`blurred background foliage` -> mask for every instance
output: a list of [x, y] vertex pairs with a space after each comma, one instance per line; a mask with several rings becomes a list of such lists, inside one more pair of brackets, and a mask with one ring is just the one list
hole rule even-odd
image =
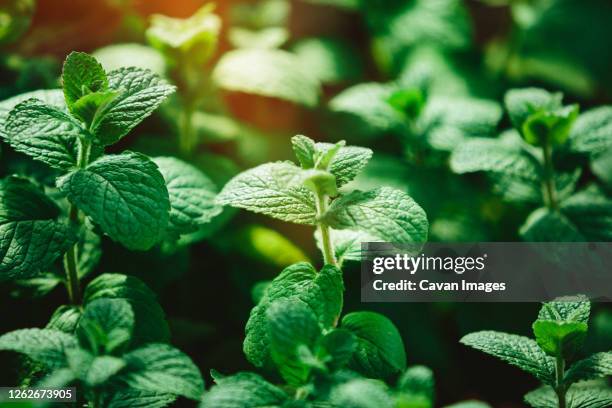
[[[511, 87], [536, 86], [564, 92], [566, 102], [578, 102], [582, 109], [610, 103], [612, 94], [612, 2], [604, 0], [304, 0], [217, 1], [215, 5], [196, 0], [7, 0], [0, 2], [0, 101], [28, 91], [58, 87], [62, 59], [72, 50], [92, 52], [107, 70], [136, 64], [166, 77], [179, 88], [170, 102], [114, 148], [182, 157], [203, 170], [219, 187], [241, 170], [271, 160], [291, 158], [289, 137], [300, 132], [321, 141], [341, 141], [371, 147], [376, 153], [365, 171], [348, 189], [390, 185], [407, 191], [428, 212], [431, 241], [518, 241], [518, 230], [530, 209], [528, 200], [506, 200], [503, 194], [510, 186], [478, 174], [467, 177], [451, 174], [447, 165], [449, 152], [466, 137], [495, 137], [510, 124], [501, 107], [502, 94]], [[248, 368], [241, 349], [244, 325], [262, 282], [273, 278], [287, 265], [305, 259], [321, 264], [310, 229], [227, 209], [205, 229], [146, 253], [131, 253], [104, 239], [98, 271], [137, 275], [157, 291], [170, 319], [174, 343], [189, 353], [205, 374], [211, 367], [226, 373]], [[456, 343], [460, 336], [474, 330], [493, 329], [526, 334], [539, 305], [527, 304], [370, 304], [370, 308], [388, 315], [403, 332], [410, 364], [427, 364], [436, 372], [440, 404], [470, 398], [485, 400], [497, 407], [521, 406], [521, 395], [537, 385], [521, 375], [510, 388], [499, 378], [515, 378], [515, 369], [477, 355]], [[0, 332], [46, 323], [40, 311], [61, 304], [63, 293], [41, 283], [0, 288]], [[49, 186], [53, 179], [46, 169], [3, 146], [0, 172], [26, 174]], [[608, 348], [612, 342], [612, 312], [596, 307], [588, 353]], [[359, 265], [349, 263], [345, 269], [347, 312], [359, 307]], [[610, 185], [612, 174], [610, 152], [593, 161], [591, 170], [579, 175], [581, 185], [597, 177]], [[20, 296], [28, 290], [52, 295], [25, 302]], [[0, 384], [14, 383], [8, 370], [0, 370]], [[12, 363], [7, 356], [0, 356], [2, 368]]]

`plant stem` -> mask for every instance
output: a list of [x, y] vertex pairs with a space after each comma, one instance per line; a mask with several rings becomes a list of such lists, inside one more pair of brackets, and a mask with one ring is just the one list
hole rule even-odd
[[545, 200], [546, 204], [550, 209], [554, 210], [558, 210], [558, 204], [556, 194], [556, 190], [554, 180], [554, 172], [552, 160], [552, 147], [550, 143], [548, 136], [545, 140], [543, 147], [544, 159], [544, 178]]
[[193, 117], [194, 109], [190, 104], [186, 104], [183, 110], [180, 115], [179, 122], [179, 147], [182, 154], [187, 157], [191, 156], [195, 147], [195, 134], [193, 124]]
[[562, 356], [556, 356], [556, 364], [555, 368], [556, 374], [556, 384], [555, 391], [557, 395], [559, 408], [566, 408], [566, 390], [563, 384], [564, 375], [565, 367], [565, 362]]
[[[77, 305], [81, 303], [81, 294], [77, 263], [78, 243], [69, 248], [64, 257], [64, 266], [66, 277], [66, 285], [69, 297], [71, 303]], [[77, 167], [82, 168], [86, 167], [88, 163], [91, 150], [91, 142], [79, 140], [79, 144], [77, 162]], [[77, 228], [80, 226], [79, 211], [77, 207], [71, 203], [69, 209], [69, 221], [70, 225]]]
[[320, 220], [321, 216], [327, 211], [328, 203], [328, 196], [318, 191], [316, 193], [316, 207], [318, 223], [317, 226], [321, 235], [323, 251], [324, 263], [339, 267], [338, 263], [335, 256], [335, 252], [332, 241], [331, 242], [330, 231], [328, 225]]
[[[70, 247], [64, 256], [64, 266], [67, 280], [66, 284], [69, 297], [71, 303], [77, 305], [81, 302], [80, 286], [78, 274], [77, 259], [77, 244]], [[72, 203], [70, 206], [70, 213], [69, 220], [72, 225], [78, 225], [78, 209]]]

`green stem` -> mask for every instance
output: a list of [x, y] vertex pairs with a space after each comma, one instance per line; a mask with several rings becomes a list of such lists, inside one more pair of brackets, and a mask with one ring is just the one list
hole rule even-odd
[[[74, 244], [66, 253], [64, 256], [64, 266], [66, 277], [66, 285], [70, 301], [72, 304], [77, 305], [81, 303], [81, 294], [77, 262], [78, 244]], [[80, 169], [86, 167], [88, 163], [91, 150], [91, 143], [83, 140], [79, 140], [79, 145], [77, 161], [77, 165]], [[76, 228], [80, 227], [79, 211], [77, 207], [71, 203], [69, 209], [69, 223]]]
[[548, 138], [546, 138], [543, 146], [544, 160], [544, 182], [545, 200], [546, 204], [550, 209], [554, 210], [558, 210], [558, 204], [556, 194], [556, 190], [554, 182], [554, 172], [552, 158], [552, 147]]
[[563, 386], [563, 381], [565, 373], [565, 362], [562, 356], [557, 356], [555, 369], [556, 375], [556, 382], [555, 391], [557, 395], [559, 408], [566, 408], [566, 389], [564, 385]]
[[324, 263], [339, 267], [338, 263], [335, 256], [335, 251], [331, 239], [329, 226], [320, 220], [321, 216], [327, 211], [328, 203], [328, 197], [324, 194], [318, 191], [316, 193], [316, 207], [318, 223], [317, 227], [321, 233], [323, 251]]
[[187, 103], [180, 115], [179, 122], [179, 147], [182, 154], [187, 157], [191, 156], [195, 147], [196, 142], [195, 137], [195, 133], [193, 125], [193, 117], [194, 109], [189, 105]]

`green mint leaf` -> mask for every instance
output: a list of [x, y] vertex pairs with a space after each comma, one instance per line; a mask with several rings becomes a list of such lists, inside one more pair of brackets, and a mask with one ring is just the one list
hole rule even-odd
[[502, 116], [502, 108], [495, 102], [482, 99], [433, 96], [428, 102], [417, 123], [417, 128], [423, 132], [429, 144], [438, 150], [451, 151], [469, 138], [480, 137], [489, 137], [493, 135]]
[[0, 281], [17, 278], [21, 279], [31, 277], [39, 274], [48, 267], [72, 245], [75, 240], [73, 232], [63, 223], [55, 221], [61, 212], [54, 202], [28, 180], [17, 177], [9, 177], [0, 181], [0, 249]]
[[191, 165], [172, 157], [158, 157], [153, 159], [165, 180], [169, 195], [171, 209], [170, 214], [169, 233], [178, 235], [197, 231], [201, 227], [209, 223], [213, 217], [221, 213], [222, 207], [215, 203], [217, 189], [211, 180], [199, 170]]
[[5, 124], [9, 114], [18, 104], [31, 99], [35, 99], [41, 101], [45, 104], [57, 108], [63, 112], [67, 112], [66, 106], [62, 90], [60, 89], [53, 89], [49, 90], [40, 90], [23, 93], [7, 99], [0, 102], [0, 135], [3, 139], [8, 140], [5, 129]]
[[150, 27], [146, 30], [146, 36], [150, 44], [161, 52], [168, 60], [171, 66], [179, 65], [187, 57], [192, 65], [199, 66], [205, 63], [212, 55], [216, 47], [221, 27], [221, 19], [213, 13], [214, 5], [206, 4], [188, 18], [182, 19], [156, 14], [152, 16]]
[[409, 368], [399, 377], [397, 387], [398, 391], [411, 397], [419, 396], [423, 396], [425, 400], [429, 401], [432, 407], [435, 394], [435, 382], [432, 370], [424, 366], [414, 366]]
[[129, 389], [119, 389], [108, 393], [108, 397], [105, 401], [105, 408], [162, 408], [168, 406], [176, 400], [176, 396], [171, 394], [167, 394], [152, 392], [147, 392]]
[[519, 233], [525, 242], [584, 242], [585, 238], [571, 221], [561, 213], [543, 207], [535, 210], [530, 214], [525, 222], [520, 228]]
[[591, 304], [588, 298], [583, 295], [577, 295], [579, 296], [574, 296], [556, 299], [552, 301], [544, 303], [538, 314], [538, 320], [561, 321], [585, 323], [588, 323], [590, 314]]
[[90, 126], [90, 130], [101, 144], [110, 145], [117, 142], [147, 117], [151, 115], [167, 97], [175, 91], [175, 86], [169, 85], [166, 81], [149, 71], [133, 67], [123, 68], [108, 73], [109, 90], [117, 94], [101, 108]]
[[73, 372], [70, 368], [58, 368], [53, 371], [39, 382], [35, 385], [40, 388], [47, 389], [54, 389], [58, 388], [65, 387], [73, 383], [76, 379]]
[[337, 38], [306, 38], [298, 41], [291, 47], [291, 51], [297, 56], [303, 66], [324, 84], [339, 84], [356, 81], [363, 78], [364, 70], [364, 66], [363, 61], [360, 55], [353, 45]]
[[66, 194], [69, 201], [76, 205], [108, 234], [114, 240], [119, 242], [129, 249], [138, 250], [146, 250], [159, 242], [165, 232], [169, 218], [170, 203], [165, 182], [156, 165], [144, 155], [132, 152], [126, 152], [119, 155], [107, 155], [95, 161], [85, 168], [77, 170], [58, 179], [57, 183], [60, 190]]
[[401, 336], [393, 323], [383, 315], [372, 312], [355, 312], [347, 315], [342, 319], [341, 328], [348, 330], [356, 336], [357, 346], [348, 368], [353, 369], [368, 377], [379, 378], [384, 378], [402, 371], [406, 368], [406, 357], [404, 345]]
[[57, 330], [43, 329], [22, 329], [3, 334], [0, 338], [0, 350], [21, 353], [51, 369], [66, 366], [66, 350], [76, 348], [78, 345], [76, 340], [73, 336]]
[[76, 102], [83, 97], [94, 92], [105, 91], [108, 89], [108, 81], [107, 76], [101, 64], [96, 61], [92, 56], [82, 52], [73, 52], [69, 54], [64, 63], [62, 73], [62, 80], [65, 99], [67, 105], [72, 113]]
[[217, 197], [217, 203], [224, 205], [229, 205], [262, 214], [285, 221], [303, 224], [314, 225], [316, 212], [313, 194], [307, 189], [300, 186], [296, 181], [301, 173], [301, 169], [290, 162], [276, 162], [261, 165], [239, 174], [227, 183]]
[[83, 136], [85, 132], [81, 125], [65, 112], [55, 107], [48, 105], [36, 99], [30, 99], [16, 105], [6, 118], [4, 131], [3, 135], [5, 139], [15, 150], [28, 155], [57, 169], [66, 170], [76, 165], [77, 145], [78, 138]]
[[[445, 49], [467, 49], [471, 43], [472, 33], [469, 14], [463, 3], [455, 0], [448, 0], [434, 1], [420, 0], [414, 2], [406, 3], [400, 2], [391, 7], [386, 3], [369, 2], [360, 3], [360, 7], [369, 24], [377, 33], [377, 39], [379, 43], [379, 52], [396, 53], [405, 48], [417, 47], [426, 44], [441, 46]], [[398, 64], [404, 60], [397, 55], [398, 61], [393, 61]]]
[[82, 346], [95, 354], [108, 354], [126, 349], [131, 339], [134, 325], [134, 314], [129, 303], [122, 299], [97, 299], [86, 306], [81, 318], [76, 329], [76, 334]]
[[554, 359], [545, 354], [534, 340], [521, 336], [499, 332], [491, 331], [483, 331], [468, 334], [460, 340], [461, 343], [500, 359], [525, 371], [533, 375], [546, 384], [554, 384]]
[[520, 180], [527, 184], [535, 184], [540, 182], [542, 175], [542, 169], [536, 159], [519, 146], [515, 146], [498, 139], [478, 138], [466, 142], [460, 145], [453, 151], [450, 161], [450, 166], [453, 171], [460, 174], [481, 171], [490, 172], [496, 174], [503, 174]]
[[315, 167], [320, 170], [324, 170], [328, 171], [336, 177], [336, 182], [338, 188], [355, 178], [368, 162], [372, 155], [372, 151], [367, 148], [352, 146], [345, 146], [343, 141], [336, 144], [324, 143], [316, 143], [311, 139], [302, 135], [297, 135], [292, 138], [292, 144], [294, 152], [300, 164], [303, 169], [311, 169]]
[[576, 382], [612, 376], [612, 351], [596, 353], [586, 358], [573, 363], [570, 368], [566, 371], [564, 379], [564, 384], [570, 384]]
[[199, 401], [204, 391], [204, 383], [199, 370], [188, 356], [175, 348], [166, 344], [156, 343], [151, 343], [128, 353], [123, 356], [127, 364], [126, 368], [118, 378], [120, 382], [124, 383], [134, 390], [163, 394], [172, 394]]
[[257, 367], [261, 367], [270, 363], [270, 340], [267, 333], [267, 310], [273, 302], [282, 299], [297, 299], [308, 305], [312, 310], [322, 328], [329, 328], [334, 325], [338, 318], [342, 309], [344, 288], [341, 271], [330, 265], [324, 266], [318, 274], [310, 264], [302, 262], [287, 267], [271, 282], [259, 304], [252, 309], [245, 331], [246, 335], [243, 348], [248, 360]]
[[231, 376], [227, 376], [219, 379], [215, 378], [216, 383], [204, 396], [199, 408], [228, 408], [251, 407], [270, 407], [281, 406], [288, 398], [287, 394], [279, 388], [273, 385], [257, 374], [248, 372], [242, 372]]
[[72, 114], [86, 124], [91, 124], [97, 119], [97, 115], [119, 94], [113, 91], [100, 91], [90, 93], [82, 97], [73, 104], [71, 108]]
[[524, 397], [525, 402], [529, 405], [534, 408], [558, 408], [558, 397], [554, 390], [551, 386], [546, 385], [538, 388], [526, 394]]
[[[346, 146], [342, 145], [334, 153], [327, 164], [327, 170], [335, 176], [337, 186], [341, 187], [355, 178], [367, 164], [372, 155], [371, 149], [354, 146]], [[328, 152], [336, 145], [325, 143], [316, 143], [316, 150]]]
[[341, 148], [345, 146], [346, 142], [342, 140], [334, 144], [320, 144], [316, 145], [317, 151], [315, 154], [315, 168], [322, 170], [328, 170], [330, 163]]
[[602, 188], [594, 184], [589, 186], [565, 200], [560, 205], [562, 213], [570, 219], [577, 227], [579, 231], [592, 241], [608, 241], [612, 240], [612, 197]]
[[123, 359], [111, 356], [100, 356], [94, 358], [84, 380], [87, 385], [91, 387], [102, 385], [126, 366], [125, 362]]
[[610, 135], [612, 132], [612, 106], [602, 106], [590, 110], [580, 115], [576, 120], [571, 130], [569, 137], [569, 141], [570, 149], [577, 152], [597, 155], [602, 153], [612, 147], [612, 139]]
[[338, 370], [345, 367], [349, 362], [357, 346], [356, 338], [350, 330], [340, 329], [334, 329], [323, 336], [320, 340], [320, 346], [324, 352], [327, 367], [332, 371]]
[[427, 216], [422, 208], [410, 197], [405, 193], [399, 190], [387, 187], [383, 187], [368, 192], [354, 191], [333, 201], [328, 210], [323, 216], [323, 220], [331, 227], [337, 229], [356, 229], [364, 231], [377, 237], [382, 241], [405, 243], [423, 243], [427, 240], [428, 228]]
[[[587, 383], [575, 384], [570, 387], [566, 394], [567, 408], [608, 408], [612, 402], [612, 389], [607, 385]], [[558, 408], [558, 397], [554, 390], [551, 386], [543, 386], [526, 394], [524, 399], [526, 403], [535, 408]]]
[[578, 322], [562, 322], [547, 320], [538, 320], [533, 323], [533, 331], [537, 342], [541, 349], [549, 355], [554, 357], [561, 356], [566, 359], [570, 359], [579, 351], [583, 344], [587, 334], [588, 327], [586, 323]]
[[73, 334], [75, 331], [82, 314], [81, 308], [69, 305], [62, 305], [54, 312], [47, 324], [46, 329], [58, 330], [66, 333]]
[[300, 164], [303, 169], [312, 169], [315, 165], [314, 158], [317, 151], [315, 143], [313, 140], [303, 135], [297, 135], [292, 137], [291, 141], [293, 150]]
[[157, 300], [156, 294], [139, 279], [135, 277], [119, 274], [110, 274], [106, 273], [99, 276], [89, 283], [85, 289], [83, 298], [86, 305], [98, 299], [122, 299], [127, 301], [133, 309], [135, 321], [132, 339], [131, 343], [132, 347], [154, 342], [168, 342], [170, 338], [170, 333], [164, 312]]
[[95, 387], [103, 384], [125, 367], [125, 362], [120, 358], [112, 356], [95, 356], [89, 352], [83, 349], [76, 348], [76, 349], [67, 350], [66, 353], [68, 364], [74, 378], [80, 380], [90, 387]]
[[358, 378], [348, 381], [333, 388], [330, 394], [330, 401], [334, 406], [356, 408], [392, 408], [395, 406], [390, 391], [382, 381]]
[[304, 384], [308, 379], [310, 371], [299, 359], [299, 347], [305, 347], [309, 350], [313, 350], [316, 343], [321, 334], [321, 330], [319, 326], [317, 317], [308, 305], [300, 300], [291, 298], [277, 300], [270, 304], [266, 312], [268, 338], [270, 342], [271, 356], [283, 378], [290, 384], [297, 386]]
[[353, 86], [343, 91], [330, 100], [328, 107], [346, 131], [356, 137], [369, 138], [390, 134], [405, 134], [408, 130], [405, 116], [390, 105], [387, 101], [398, 88], [390, 85], [375, 83], [366, 83]]
[[508, 91], [505, 95], [504, 100], [505, 106], [509, 114], [511, 121], [516, 130], [521, 130], [525, 122], [532, 114], [541, 111], [555, 110], [561, 107], [562, 94], [558, 93], [552, 94], [545, 90], [537, 88], [525, 88], [521, 89], [515, 89]]
[[426, 101], [426, 96], [422, 89], [417, 87], [413, 88], [402, 88], [392, 93], [387, 101], [391, 106], [406, 116], [411, 120], [416, 120], [424, 108]]
[[594, 174], [601, 180], [609, 186], [612, 186], [612, 146], [610, 148], [598, 155], [595, 159], [591, 161], [591, 169]]
[[560, 145], [564, 144], [570, 134], [570, 130], [574, 122], [578, 116], [579, 109], [578, 105], [572, 105], [552, 111], [540, 111], [530, 115], [524, 123], [521, 129], [524, 137], [527, 142], [533, 145], [542, 146], [549, 140], [554, 145]]
[[320, 91], [320, 84], [317, 78], [303, 66], [295, 55], [283, 50], [247, 49], [241, 49], [225, 53], [217, 64], [212, 75], [213, 79], [218, 86], [227, 91], [248, 93], [268, 97], [277, 98], [312, 108], [318, 104]]

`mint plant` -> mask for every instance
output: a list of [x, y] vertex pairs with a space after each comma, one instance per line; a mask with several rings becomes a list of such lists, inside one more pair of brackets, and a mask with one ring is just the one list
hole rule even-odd
[[481, 171], [488, 173], [493, 181], [495, 189], [509, 201], [539, 206], [527, 219], [520, 232], [523, 239], [537, 241], [559, 241], [610, 240], [609, 215], [610, 199], [604, 188], [594, 183], [582, 189], [577, 188], [582, 171], [581, 162], [598, 159], [611, 146], [607, 131], [612, 121], [612, 112], [607, 106], [596, 108], [579, 115], [577, 105], [562, 105], [562, 95], [550, 93], [541, 89], [527, 88], [509, 91], [505, 97], [505, 105], [515, 130], [503, 132], [498, 138], [475, 138], [462, 144], [453, 151], [450, 163], [452, 170], [460, 174]]
[[137, 323], [134, 310], [126, 299], [100, 297], [87, 302], [77, 318], [66, 312], [51, 321], [48, 328], [17, 330], [0, 336], [0, 350], [8, 350], [24, 354], [45, 368], [47, 373], [37, 385], [44, 387], [63, 387], [78, 384], [89, 407], [150, 406], [166, 406], [178, 396], [199, 400], [204, 388], [200, 372], [188, 356], [168, 344], [151, 342], [141, 345], [133, 344], [133, 336]]
[[384, 84], [378, 83], [359, 84], [349, 88], [339, 94], [330, 101], [329, 108], [341, 123], [345, 123], [358, 137], [371, 138], [392, 135], [399, 137], [405, 144], [405, 155], [411, 161], [420, 164], [440, 166], [445, 156], [435, 152], [450, 152], [459, 144], [472, 137], [489, 137], [494, 133], [503, 112], [496, 102], [467, 96], [452, 96], [431, 92], [430, 78], [422, 73], [418, 73], [394, 82]]
[[[227, 183], [217, 197], [219, 203], [245, 209], [285, 221], [314, 226], [325, 265], [318, 271], [309, 263], [297, 263], [286, 268], [264, 288], [256, 289], [260, 294], [247, 323], [243, 349], [248, 361], [265, 372], [276, 372], [284, 380], [284, 387], [273, 385], [259, 375], [247, 372], [225, 377], [213, 371], [216, 385], [204, 395], [201, 407], [266, 406], [318, 406], [322, 404], [350, 407], [374, 407], [433, 406], [433, 379], [430, 371], [422, 366], [406, 370], [406, 356], [402, 338], [393, 323], [383, 315], [372, 312], [353, 312], [342, 317], [344, 284], [340, 267], [346, 260], [359, 259], [361, 241], [379, 240], [421, 244], [427, 239], [428, 222], [424, 211], [405, 193], [387, 186], [371, 191], [355, 191], [344, 193], [343, 189], [365, 166], [372, 154], [371, 149], [337, 144], [317, 143], [305, 136], [299, 135], [292, 138], [293, 149], [299, 163], [285, 162], [267, 163], [241, 173]], [[388, 379], [403, 373], [396, 389], [377, 379]]]
[[179, 121], [179, 143], [180, 151], [185, 155], [191, 155], [197, 143], [197, 137], [194, 126], [194, 114], [201, 106], [204, 99], [211, 91], [209, 75], [202, 75], [206, 70], [206, 64], [215, 52], [221, 27], [221, 19], [213, 12], [215, 4], [209, 3], [201, 8], [191, 16], [185, 19], [174, 18], [157, 14], [152, 17], [151, 24], [146, 33], [149, 43], [163, 54], [170, 79], [176, 84], [181, 107]]
[[[203, 390], [203, 382], [199, 371], [187, 356], [167, 344], [170, 336], [164, 313], [151, 290], [139, 279], [117, 274], [104, 274], [97, 277], [81, 292], [81, 281], [94, 271], [101, 256], [100, 235], [105, 235], [130, 250], [147, 250], [158, 244], [176, 241], [182, 235], [197, 231], [222, 210], [215, 202], [216, 188], [208, 178], [193, 166], [171, 157], [151, 157], [128, 151], [118, 154], [105, 154], [104, 149], [123, 138], [162, 103], [175, 89], [149, 71], [136, 68], [122, 68], [106, 73], [95, 59], [87, 54], [73, 52], [66, 58], [62, 74], [63, 90], [37, 91], [17, 96], [0, 103], [0, 135], [13, 149], [47, 165], [51, 177], [56, 177], [56, 188], [46, 187], [33, 179], [21, 176], [10, 176], [0, 181], [0, 281], [11, 280], [42, 295], [63, 282], [66, 286], [71, 304], [57, 308], [45, 329], [22, 329], [0, 336], [0, 349], [24, 353], [34, 364], [26, 364], [24, 383], [52, 387], [77, 384], [89, 407], [166, 406], [179, 396], [198, 400]], [[56, 267], [56, 261], [63, 255], [63, 274]]]
[[612, 389], [604, 379], [612, 375], [612, 351], [601, 352], [579, 359], [583, 344], [587, 334], [590, 311], [590, 301], [583, 296], [567, 298], [560, 298], [544, 304], [540, 310], [537, 319], [532, 326], [535, 340], [527, 337], [495, 331], [484, 331], [468, 334], [461, 339], [461, 343], [496, 357], [531, 374], [544, 384], [543, 386], [525, 395], [525, 402], [535, 408], [566, 408], [607, 407], [612, 404]]
[[[73, 53], [68, 56], [63, 69], [63, 99], [59, 91], [38, 91], [3, 102], [5, 110], [10, 110], [2, 119], [4, 130], [1, 135], [14, 149], [48, 165], [61, 175], [57, 179], [58, 191], [68, 199], [69, 207], [64, 215], [59, 206], [32, 182], [22, 178], [10, 177], [2, 181], [3, 230], [12, 240], [2, 240], [3, 256], [0, 269], [2, 279], [22, 279], [34, 277], [46, 271], [57, 257], [64, 254], [65, 280], [72, 303], [78, 304], [81, 298], [79, 280], [92, 269], [86, 265], [93, 252], [84, 250], [89, 243], [95, 246], [94, 230], [98, 230], [129, 249], [147, 250], [161, 241], [192, 231], [219, 213], [220, 208], [214, 204], [214, 186], [204, 175], [190, 166], [172, 158], [150, 158], [135, 152], [105, 155], [104, 148], [118, 141], [159, 106], [174, 88], [148, 71], [134, 68], [124, 68], [108, 73], [91, 57], [82, 53]], [[24, 199], [30, 203], [26, 208], [22, 203]], [[67, 223], [61, 220], [65, 215]]]
[[343, 141], [333, 144], [319, 143], [300, 135], [292, 138], [293, 149], [300, 165], [289, 162], [278, 162], [263, 164], [240, 174], [228, 182], [217, 197], [217, 203], [245, 209], [285, 221], [315, 226], [319, 243], [326, 264], [340, 267], [345, 259], [356, 259], [355, 253], [360, 251], [360, 241], [387, 241], [403, 243], [422, 243], [426, 241], [428, 225], [425, 213], [415, 201], [402, 191], [384, 186], [371, 191], [354, 191], [344, 194], [339, 189], [355, 178], [367, 163], [373, 153], [370, 149], [345, 145]]

